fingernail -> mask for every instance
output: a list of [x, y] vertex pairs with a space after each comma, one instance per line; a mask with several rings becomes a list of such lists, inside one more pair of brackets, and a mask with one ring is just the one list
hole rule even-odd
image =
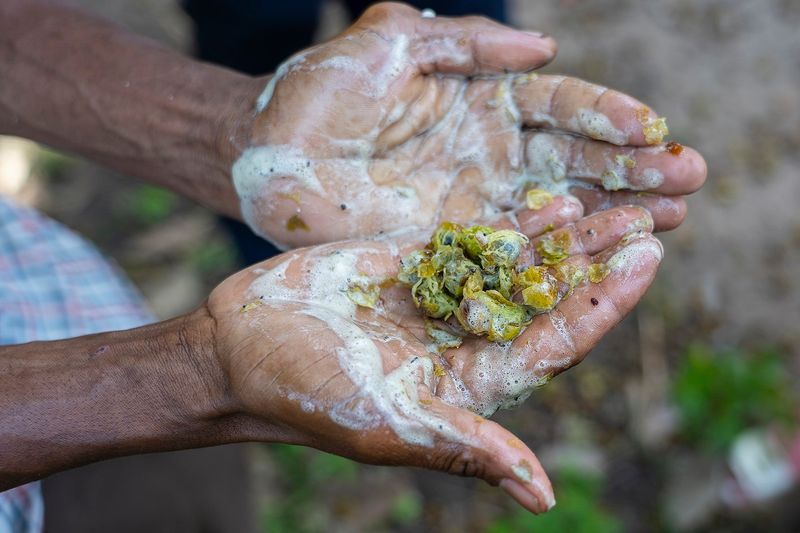
[[553, 52], [555, 51], [555, 41], [550, 37], [544, 33], [531, 31], [520, 32], [526, 42], [527, 46]]
[[664, 247], [662, 242], [657, 238], [654, 239], [657, 244], [660, 251], [659, 256], [659, 261], [662, 261], [664, 256]]
[[554, 495], [551, 491], [547, 493], [543, 494], [543, 496], [545, 499], [544, 503], [545, 511], [548, 511], [553, 508], [556, 504], [556, 500]]
[[581, 201], [576, 197], [570, 194], [565, 194], [561, 197], [563, 197], [565, 205], [569, 205], [575, 208], [582, 209], [583, 205]]
[[652, 232], [654, 223], [651, 213], [645, 208], [639, 207], [640, 214], [641, 216], [634, 218], [626, 227], [626, 233], [629, 233], [641, 230], [647, 232]]
[[571, 218], [576, 215], [579, 217], [583, 215], [584, 211], [584, 207], [578, 198], [569, 194], [562, 195], [563, 203], [559, 214], [567, 218]]
[[546, 511], [555, 504], [554, 499], [551, 505], [542, 501], [528, 490], [521, 484], [515, 480], [508, 478], [504, 478], [499, 485], [507, 494], [513, 498], [530, 511], [536, 514], [540, 514]]
[[649, 256], [654, 257], [658, 263], [663, 259], [663, 246], [659, 240], [645, 235], [639, 235], [638, 238], [632, 238], [606, 262], [612, 272], [621, 272], [627, 277], [633, 276], [635, 272], [643, 263], [643, 256]]
[[545, 38], [549, 37], [549, 35], [545, 33], [536, 31], [525, 31], [526, 34], [539, 38]]

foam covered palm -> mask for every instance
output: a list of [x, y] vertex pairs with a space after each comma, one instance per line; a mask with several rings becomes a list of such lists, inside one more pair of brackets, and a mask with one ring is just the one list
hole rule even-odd
[[[660, 146], [647, 146], [659, 136], [642, 130], [657, 116], [632, 97], [569, 77], [524, 74], [550, 61], [555, 53], [555, 42], [540, 35], [513, 30], [482, 18], [426, 18], [408, 6], [384, 4], [371, 8], [347, 31], [330, 41], [293, 56], [277, 71], [259, 100], [251, 143], [234, 166], [233, 175], [246, 220], [261, 234], [287, 247], [374, 235], [402, 228], [428, 226], [444, 219], [465, 222], [520, 207], [525, 190], [535, 184], [563, 192], [572, 187], [590, 211], [622, 204], [642, 204], [652, 211], [657, 229], [672, 228], [683, 219], [685, 207], [680, 195], [694, 191], [706, 177], [703, 159], [690, 148], [676, 156]], [[640, 195], [629, 190], [654, 192], [660, 195]]]
[[[221, 284], [210, 296], [209, 308], [217, 323], [217, 347], [233, 391], [247, 414], [278, 430], [279, 440], [308, 445], [370, 463], [418, 466], [478, 477], [501, 486], [528, 509], [541, 513], [554, 503], [551, 485], [533, 453], [508, 431], [484, 418], [499, 408], [514, 406], [554, 375], [574, 365], [634, 306], [653, 279], [662, 254], [660, 243], [650, 234], [653, 219], [641, 207], [620, 207], [578, 220], [581, 210], [573, 199], [560, 197], [539, 211], [522, 211], [519, 230], [533, 238], [518, 264], [538, 263], [534, 245], [551, 223], [570, 235], [570, 263], [606, 262], [611, 272], [601, 283], [583, 282], [550, 313], [539, 315], [513, 343], [494, 344], [481, 337], [467, 337], [461, 347], [440, 353], [431, 348], [422, 317], [412, 303], [407, 287], [386, 283], [374, 309], [357, 306], [347, 294], [353, 286], [378, 285], [396, 276], [401, 256], [425, 244], [430, 233], [395, 239], [335, 243], [292, 251], [238, 273]], [[506, 218], [490, 221], [494, 227], [511, 226]]]

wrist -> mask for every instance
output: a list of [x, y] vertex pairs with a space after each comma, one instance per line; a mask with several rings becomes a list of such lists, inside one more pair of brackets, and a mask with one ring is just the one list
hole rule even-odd
[[205, 304], [193, 312], [165, 323], [157, 339], [158, 346], [152, 352], [159, 354], [154, 362], [163, 372], [164, 382], [161, 387], [171, 396], [174, 408], [173, 419], [180, 420], [193, 432], [202, 433], [214, 427], [218, 421], [239, 414], [240, 408], [232, 393], [227, 375], [220, 362], [216, 346], [216, 323]]
[[270, 76], [260, 77], [241, 76], [235, 85], [228, 90], [223, 96], [224, 100], [219, 107], [221, 113], [218, 127], [216, 151], [221, 167], [225, 169], [229, 175], [232, 167], [243, 151], [250, 147], [253, 136], [253, 129], [257, 118], [256, 105], [257, 100]]
[[206, 446], [248, 441], [280, 442], [289, 439], [287, 432], [262, 414], [256, 415], [249, 413], [233, 389], [225, 356], [222, 339], [217, 339], [217, 321], [210, 312], [207, 302], [196, 310], [186, 315], [164, 323], [165, 329], [159, 336], [160, 343], [167, 348], [159, 353], [167, 353], [168, 361], [157, 362], [158, 367], [166, 370], [163, 374], [165, 378], [160, 387], [169, 394], [173, 408], [167, 419], [177, 422], [169, 431], [181, 436], [184, 442], [180, 447]]
[[181, 133], [184, 143], [190, 147], [190, 152], [175, 159], [180, 167], [177, 172], [181, 177], [173, 188], [217, 212], [235, 219], [241, 219], [240, 202], [233, 183], [231, 172], [233, 164], [249, 143], [254, 120], [255, 105], [262, 83], [259, 79], [224, 68], [191, 60], [187, 65], [190, 72], [187, 76], [192, 94], [185, 95], [186, 101], [178, 107], [187, 107], [189, 116]]
[[214, 320], [204, 306], [194, 312], [175, 319], [134, 329], [62, 340], [0, 347], [0, 438], [0, 490], [68, 468], [103, 459], [136, 453], [164, 451], [221, 444], [245, 440], [251, 436], [247, 418], [242, 416], [228, 384], [226, 374], [217, 357]]
[[256, 101], [263, 90], [269, 77], [247, 77], [243, 76], [231, 91], [227, 92], [224, 96], [225, 100], [219, 107], [221, 113], [216, 138], [216, 153], [220, 168], [223, 169], [227, 181], [235, 197], [235, 206], [236, 218], [241, 218], [239, 199], [236, 193], [231, 172], [233, 166], [245, 150], [251, 146], [254, 127], [257, 118], [256, 107]]
[[[242, 221], [241, 205], [231, 173], [234, 164], [239, 157], [250, 145], [254, 123], [256, 118], [255, 112], [256, 102], [265, 82], [263, 78], [256, 78], [228, 71], [231, 76], [223, 84], [215, 83], [219, 90], [215, 91], [215, 98], [209, 103], [213, 108], [217, 118], [215, 122], [211, 150], [215, 163], [216, 171], [220, 184], [217, 188], [221, 193], [211, 200], [214, 209], [224, 215]], [[221, 76], [217, 75], [215, 81]]]

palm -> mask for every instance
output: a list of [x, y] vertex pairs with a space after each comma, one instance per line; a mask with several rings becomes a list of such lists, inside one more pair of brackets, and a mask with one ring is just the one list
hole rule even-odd
[[[509, 345], [488, 344], [483, 338], [471, 337], [459, 348], [440, 355], [429, 351], [423, 321], [411, 302], [407, 289], [395, 285], [384, 289], [375, 310], [356, 306], [347, 295], [348, 288], [379, 283], [396, 275], [400, 257], [420, 245], [418, 241], [355, 241], [299, 250], [278, 257], [233, 276], [213, 292], [208, 305], [217, 322], [218, 349], [228, 369], [233, 391], [249, 413], [282, 427], [289, 442], [311, 445], [367, 462], [426, 466], [483, 477], [494, 484], [503, 479], [521, 479], [540, 502], [532, 508], [545, 509], [550, 489], [546, 478], [533, 454], [503, 428], [483, 419], [500, 407], [513, 406], [549, 377], [574, 365], [634, 305], [652, 279], [660, 257], [660, 247], [648, 232], [652, 223], [648, 215], [639, 208], [617, 208], [561, 228], [573, 236], [572, 262], [605, 261], [616, 256], [616, 268], [601, 284], [580, 286], [550, 314], [538, 316], [522, 335]], [[522, 230], [534, 237], [563, 206], [561, 198], [530, 219]]]
[[[407, 14], [374, 21], [367, 15], [340, 37], [293, 57], [278, 73], [260, 104], [266, 107], [257, 118], [250, 151], [234, 173], [247, 219], [264, 235], [289, 246], [368, 236], [409, 227], [425, 227], [444, 219], [466, 222], [495, 213], [518, 209], [525, 189], [536, 183], [566, 192], [571, 180], [618, 189], [651, 190], [668, 195], [689, 193], [701, 184], [705, 171], [702, 159], [691, 149], [678, 156], [647, 146], [638, 114], [643, 108], [651, 119], [655, 115], [631, 97], [571, 78], [514, 74], [486, 79], [465, 78], [462, 74], [494, 72], [498, 67], [480, 63], [468, 30], [409, 36]], [[681, 199], [665, 203], [657, 197], [642, 197], [622, 190], [610, 196], [596, 187], [578, 191], [589, 210], [619, 204], [641, 203], [653, 211], [657, 227], [668, 228], [678, 224], [683, 216]], [[634, 161], [637, 167], [628, 168], [618, 156]]]

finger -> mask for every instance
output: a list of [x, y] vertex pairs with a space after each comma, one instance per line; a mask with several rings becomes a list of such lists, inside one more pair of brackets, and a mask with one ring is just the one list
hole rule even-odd
[[575, 78], [560, 76], [541, 76], [533, 75], [520, 75], [514, 83], [514, 99], [521, 114], [523, 125], [532, 128], [555, 129], [578, 134], [617, 145], [643, 146], [662, 142], [653, 130], [645, 130], [646, 126], [652, 128], [658, 116], [645, 105], [632, 97], [616, 91]]
[[682, 223], [686, 215], [686, 203], [683, 197], [658, 195], [639, 192], [619, 191], [614, 192], [602, 190], [595, 188], [584, 189], [579, 187], [572, 187], [571, 192], [583, 202], [587, 213], [593, 213], [624, 205], [635, 205], [643, 207], [649, 211], [654, 221], [654, 231], [667, 231], [675, 228]]
[[625, 235], [638, 231], [652, 232], [653, 224], [652, 216], [645, 209], [633, 206], [615, 208], [597, 213], [568, 224], [561, 228], [532, 240], [528, 249], [530, 254], [528, 258], [523, 258], [523, 264], [541, 264], [542, 258], [539, 245], [548, 239], [563, 243], [568, 243], [567, 252], [571, 255], [593, 255], [615, 244]]
[[540, 209], [523, 208], [511, 214], [517, 219], [518, 230], [530, 238], [536, 237], [550, 230], [560, 228], [566, 224], [580, 219], [584, 212], [583, 204], [572, 196], [555, 196], [552, 204]]
[[566, 224], [579, 220], [583, 215], [583, 204], [571, 195], [564, 196], [553, 196], [546, 205], [538, 209], [522, 208], [515, 211], [510, 211], [479, 221], [479, 224], [486, 225], [496, 229], [512, 229], [532, 238], [536, 237], [547, 231], [562, 227]]
[[529, 173], [547, 180], [562, 180], [566, 178], [576, 178], [602, 186], [607, 190], [628, 189], [638, 191], [644, 190], [669, 195], [689, 194], [699, 189], [705, 181], [707, 170], [705, 162], [697, 151], [673, 143], [668, 150], [664, 145], [644, 148], [621, 147], [590, 139], [563, 134], [537, 131], [529, 134], [526, 145], [526, 165]]
[[[522, 208], [516, 211], [509, 211], [475, 221], [475, 224], [488, 226], [497, 230], [506, 229], [512, 229], [532, 238], [580, 219], [583, 215], [584, 208], [582, 203], [570, 195], [564, 196], [553, 196], [550, 203], [538, 209]], [[401, 257], [425, 246], [436, 227], [425, 230], [418, 230], [399, 237], [394, 234], [386, 238], [391, 240], [397, 248]], [[458, 217], [449, 217], [444, 221], [462, 223]], [[469, 227], [474, 224], [464, 223], [463, 227]], [[374, 264], [382, 264], [381, 261]]]
[[570, 255], [592, 255], [618, 242], [623, 236], [636, 231], [652, 231], [653, 223], [652, 217], [646, 210], [636, 206], [626, 206], [611, 209], [593, 214], [533, 240], [531, 244], [531, 249], [535, 250], [538, 244], [547, 239], [556, 239], [563, 238], [563, 242], [569, 242], [568, 251]]
[[417, 449], [421, 466], [457, 475], [478, 477], [493, 485], [498, 485], [524, 507], [534, 513], [542, 513], [553, 507], [555, 501], [551, 483], [534, 453], [518, 438], [499, 424], [483, 418], [468, 410], [457, 408], [435, 397], [431, 397], [429, 409], [435, 417], [449, 422], [450, 430], [456, 433], [438, 437], [432, 454], [430, 449]]
[[398, 165], [397, 159], [383, 159], [378, 156], [418, 135], [422, 134], [443, 118], [457, 95], [463, 82], [453, 77], [445, 78], [429, 76], [420, 78], [417, 92], [412, 98], [413, 105], [407, 106], [401, 117], [381, 131], [375, 141], [375, 153], [371, 166], [383, 167], [382, 173], [386, 175], [402, 175], [404, 169]]
[[[537, 210], [531, 209], [522, 209], [516, 212], [505, 213], [478, 222], [496, 229], [512, 229], [520, 232], [532, 239], [529, 247], [530, 259], [521, 259], [522, 264], [541, 264], [541, 258], [536, 251], [536, 243], [566, 234], [569, 245], [568, 251], [570, 255], [585, 254], [594, 254], [612, 245], [625, 235], [638, 230], [653, 231], [653, 220], [648, 210], [635, 206], [625, 206], [601, 212], [581, 219], [582, 205], [570, 196], [554, 196], [551, 203]], [[416, 232], [410, 239], [402, 244], [398, 252], [401, 256], [423, 246], [425, 233]], [[377, 266], [385, 268], [385, 262], [380, 260], [381, 251], [368, 256], [364, 263], [371, 265], [371, 271]]]
[[513, 29], [483, 17], [472, 16], [452, 19], [443, 17], [419, 20], [417, 26], [417, 38], [411, 48], [411, 52], [423, 73], [436, 72], [440, 73], [469, 75], [484, 74], [497, 74], [510, 71], [523, 72], [538, 68], [550, 62], [556, 56], [557, 46], [555, 40], [538, 32], [527, 32]]
[[502, 73], [509, 71], [524, 72], [541, 66], [551, 61], [556, 54], [556, 44], [553, 39], [539, 33], [516, 30], [485, 18], [476, 16], [453, 18], [424, 16], [417, 10], [403, 4], [381, 3], [373, 6], [365, 12], [356, 24], [356, 28], [365, 26], [389, 39], [410, 35], [408, 46], [409, 53], [424, 74], [433, 72], [465, 75]]
[[599, 283], [586, 282], [576, 288], [570, 296], [561, 301], [551, 313], [537, 316], [523, 334], [514, 341], [513, 345], [524, 354], [529, 356], [529, 368], [535, 379], [547, 379], [579, 363], [596, 344], [633, 309], [653, 280], [663, 255], [663, 248], [656, 238], [644, 231], [624, 239], [617, 245], [603, 252], [591, 260], [606, 263], [609, 268], [609, 275]]
[[454, 407], [429, 394], [418, 397], [419, 408], [425, 412], [401, 422], [411, 433], [401, 436], [392, 426], [382, 425], [358, 431], [348, 428], [337, 427], [329, 418], [315, 414], [305, 415], [315, 423], [304, 428], [302, 436], [289, 442], [311, 446], [362, 462], [372, 464], [419, 467], [465, 477], [478, 477], [493, 486], [499, 486], [525, 508], [536, 514], [545, 512], [555, 505], [552, 485], [538, 459], [524, 443], [504, 428], [467, 410]]

